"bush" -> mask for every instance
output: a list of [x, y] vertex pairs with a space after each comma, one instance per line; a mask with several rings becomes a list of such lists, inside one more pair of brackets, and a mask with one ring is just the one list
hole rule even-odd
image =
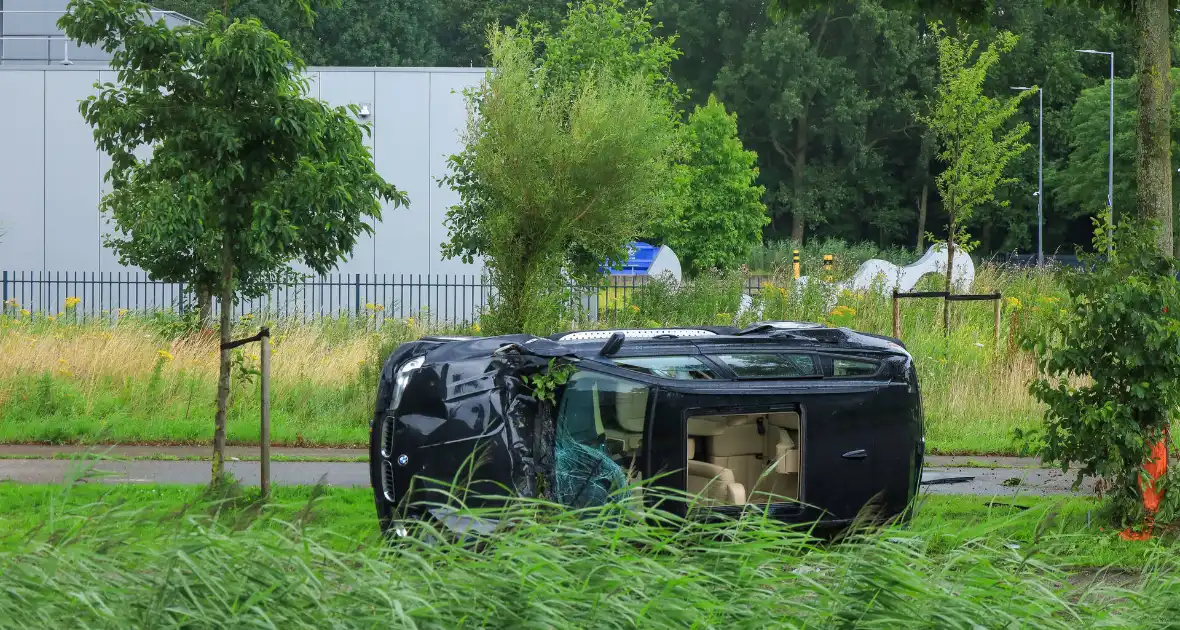
[[[1177, 280], [1177, 260], [1156, 247], [1156, 226], [1122, 223], [1118, 228], [1112, 256], [1107, 260], [1094, 256], [1083, 257], [1089, 271], [1066, 274], [1063, 281], [1069, 298], [1046, 322], [1043, 330], [1026, 344], [1035, 353], [1042, 376], [1031, 384], [1031, 393], [1047, 406], [1043, 430], [1033, 435], [1045, 460], [1060, 463], [1063, 471], [1073, 462], [1081, 463], [1076, 477], [1095, 476], [1108, 480], [1115, 510], [1126, 521], [1138, 521], [1146, 514], [1138, 498], [1141, 467], [1147, 462], [1153, 445], [1167, 436], [1169, 412], [1180, 404], [1180, 284]], [[1094, 241], [1096, 251], [1107, 251], [1106, 225], [1099, 225]]]

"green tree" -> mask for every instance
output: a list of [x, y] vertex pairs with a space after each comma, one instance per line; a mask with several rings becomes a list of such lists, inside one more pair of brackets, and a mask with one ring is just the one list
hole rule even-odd
[[487, 36], [488, 28], [498, 26], [518, 26], [526, 23], [533, 28], [542, 27], [556, 30], [567, 15], [569, 7], [569, 0], [425, 0], [441, 5], [441, 20], [437, 25], [436, 33], [442, 53], [440, 65], [463, 67], [476, 66], [486, 66], [490, 62]]
[[[1064, 472], [1072, 463], [1079, 463], [1077, 483], [1085, 476], [1103, 477], [1110, 482], [1109, 495], [1119, 516], [1127, 522], [1141, 521], [1145, 507], [1138, 501], [1141, 466], [1149, 459], [1152, 446], [1167, 437], [1169, 413], [1180, 404], [1180, 319], [1180, 285], [1176, 258], [1158, 249], [1156, 239], [1157, 226], [1134, 220], [1118, 224], [1112, 257], [1107, 258], [1107, 224], [1099, 222], [1093, 245], [1100, 254], [1086, 261], [1089, 272], [1063, 275], [1069, 299], [1046, 323], [1047, 327], [1027, 344], [1035, 353], [1042, 377], [1030, 384], [1033, 395], [1046, 405], [1044, 426], [1039, 433], [1042, 458], [1060, 464]], [[1172, 490], [1165, 498], [1164, 518], [1169, 521], [1177, 518], [1178, 493]]]
[[[1162, 226], [1157, 232], [1160, 251], [1173, 252], [1172, 185], [1171, 160], [1171, 96], [1173, 91], [1170, 75], [1172, 52], [1171, 23], [1178, 0], [1046, 0], [1047, 4], [1083, 4], [1104, 7], [1132, 23], [1137, 52], [1138, 100], [1139, 115], [1137, 130], [1136, 184], [1139, 215]], [[892, 0], [892, 5], [918, 11], [951, 12], [979, 23], [987, 20], [996, 0]], [[786, 15], [819, 4], [816, 0], [771, 0], [775, 14]]]
[[748, 256], [750, 248], [761, 241], [763, 227], [770, 222], [761, 199], [765, 189], [757, 184], [757, 156], [754, 152], [745, 150], [737, 134], [737, 116], [726, 112], [724, 105], [711, 96], [705, 106], [697, 106], [690, 116], [684, 130], [686, 136], [687, 202], [662, 231], [666, 236], [666, 241], [678, 255], [690, 275], [710, 268], [729, 269], [739, 266]]
[[677, 130], [666, 103], [655, 95], [645, 75], [621, 79], [601, 70], [585, 72], [574, 79], [551, 83], [535, 53], [536, 39], [515, 29], [492, 30], [490, 40], [495, 72], [489, 72], [482, 86], [469, 96], [472, 105], [462, 153], [451, 157], [452, 173], [441, 182], [458, 190], [462, 201], [446, 213], [450, 240], [443, 246], [444, 256], [484, 257], [496, 293], [485, 328], [495, 332], [546, 332], [558, 323], [567, 277], [596, 282], [601, 261], [622, 261], [627, 244], [664, 217], [668, 207], [667, 194], [677, 176], [674, 164]]
[[[1080, 214], [1097, 215], [1104, 213], [1107, 190], [1109, 101], [1109, 87], [1103, 86], [1084, 90], [1072, 108], [1071, 125], [1068, 138], [1071, 151], [1067, 163], [1053, 174], [1047, 183], [1056, 197], [1075, 208]], [[1137, 79], [1116, 79], [1115, 86], [1115, 172], [1133, 172], [1137, 140]], [[1137, 196], [1136, 180], [1128, 177], [1115, 177], [1114, 182], [1114, 209], [1132, 208]], [[1180, 92], [1173, 92], [1172, 110], [1180, 110]], [[1180, 69], [1172, 69], [1174, 86], [1180, 78]], [[1176, 167], [1180, 166], [1173, 157], [1173, 183], [1177, 179]], [[1180, 117], [1172, 117], [1175, 137], [1175, 127], [1180, 124]], [[1116, 224], [1121, 221], [1120, 216], [1115, 217]], [[1180, 250], [1172, 253], [1180, 257]], [[1128, 212], [1128, 218], [1134, 215]]]
[[894, 206], [900, 198], [890, 182], [884, 182], [887, 140], [915, 126], [914, 111], [907, 111], [906, 92], [912, 92], [911, 74], [919, 45], [908, 15], [884, 10], [876, 1], [831, 3], [776, 22], [770, 22], [750, 33], [739, 57], [729, 61], [717, 76], [717, 93], [738, 112], [744, 143], [758, 151], [774, 217], [790, 216], [790, 238], [801, 243], [808, 226], [819, 226], [844, 216], [859, 223], [861, 209]]
[[[1019, 42], [990, 72], [984, 89], [993, 94], [1009, 92], [1012, 86], [1043, 86], [1043, 120], [1038, 120], [1041, 96], [1025, 99], [1017, 116], [1030, 122], [1034, 135], [1043, 123], [1045, 197], [1043, 201], [1045, 244], [1050, 253], [1070, 232], [1088, 245], [1089, 221], [1075, 202], [1059, 197], [1050, 183], [1054, 171], [1070, 156], [1069, 138], [1072, 133], [1071, 109], [1080, 91], [1103, 83], [1110, 72], [1104, 57], [1076, 53], [1076, 49], [1091, 48], [1115, 51], [1118, 62], [1129, 66], [1134, 57], [1123, 21], [1105, 11], [1069, 3], [1046, 6], [1043, 0], [1003, 0], [985, 26], [970, 28], [985, 42], [999, 29], [1019, 34]], [[1009, 204], [989, 203], [974, 212], [968, 228], [979, 237], [981, 251], [1034, 250], [1036, 241], [1038, 153], [1036, 145], [1012, 160], [1008, 171], [1015, 181], [997, 188], [996, 198]], [[1103, 167], [1094, 175], [1102, 184], [1097, 200], [1100, 207], [1089, 214], [1105, 213], [1106, 185], [1106, 112], [1103, 108], [1101, 146]], [[1124, 172], [1129, 179], [1134, 168], [1132, 163], [1126, 172], [1116, 168], [1116, 184]], [[1114, 206], [1130, 213], [1134, 199]], [[1106, 92], [1102, 92], [1102, 105], [1107, 107]]]
[[[308, 2], [263, 0], [157, 0], [152, 3], [158, 9], [175, 11], [200, 20], [211, 11], [223, 11], [232, 18], [256, 18], [290, 44], [306, 63], [313, 66], [426, 66], [439, 64], [445, 54], [438, 36], [443, 32], [444, 4], [439, 0], [312, 0]], [[308, 20], [308, 9], [314, 10], [315, 20]]]
[[[1029, 147], [1022, 141], [1029, 128], [1028, 123], [1020, 123], [1005, 131], [1008, 121], [1016, 111], [1021, 100], [1035, 91], [1027, 90], [1010, 97], [990, 98], [982, 92], [988, 72], [1004, 54], [1015, 46], [1018, 37], [1008, 32], [999, 33], [994, 42], [976, 56], [979, 43], [965, 36], [949, 37], [941, 27], [934, 25], [934, 34], [939, 37], [940, 81], [930, 107], [930, 113], [923, 119], [937, 137], [940, 148], [937, 158], [947, 167], [937, 178], [937, 186], [948, 218], [947, 247], [947, 290], [952, 292], [952, 262], [957, 242], [962, 247], [967, 237], [965, 226], [975, 208], [994, 200], [996, 187], [1005, 181], [1004, 171], [1010, 160]], [[949, 301], [944, 311], [944, 325], [949, 333]]]
[[[307, 83], [300, 77], [304, 66], [288, 44], [255, 20], [233, 21], [217, 12], [209, 13], [204, 24], [169, 29], [162, 21], [152, 23], [146, 4], [130, 0], [70, 0], [69, 11], [58, 23], [72, 40], [99, 46], [110, 55], [119, 84], [98, 84], [99, 93], [81, 102], [82, 115], [92, 127], [99, 148], [111, 155], [111, 192], [101, 203], [128, 242], [126, 251], [150, 272], [174, 273], [177, 259], [165, 256], [157, 268], [149, 251], [168, 241], [186, 256], [196, 275], [216, 268], [220, 273], [215, 285], [220, 299], [221, 353], [212, 473], [215, 484], [223, 477], [225, 426], [230, 380], [231, 313], [236, 291], [246, 282], [266, 280], [299, 260], [320, 274], [328, 271], [350, 252], [360, 232], [371, 231], [366, 218], [380, 218], [382, 201], [404, 205], [407, 197], [377, 175], [354, 109], [334, 108], [307, 95]], [[153, 147], [150, 161], [139, 160], [133, 150], [144, 145]]]
[[628, 80], [635, 76], [642, 76], [657, 96], [674, 105], [680, 101], [680, 94], [670, 72], [671, 63], [681, 54], [675, 45], [676, 36], [662, 37], [655, 34], [661, 25], [652, 23], [649, 2], [638, 8], [628, 10], [624, 0], [585, 0], [571, 4], [568, 16], [562, 21], [560, 31], [556, 36], [549, 34], [544, 24], [535, 25], [541, 30], [539, 40], [544, 52], [542, 67], [553, 85], [575, 83], [590, 72], [601, 72], [616, 80]]

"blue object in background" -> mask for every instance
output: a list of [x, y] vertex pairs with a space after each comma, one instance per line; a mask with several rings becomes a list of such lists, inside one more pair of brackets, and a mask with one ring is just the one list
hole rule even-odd
[[651, 267], [659, 251], [658, 247], [642, 242], [633, 242], [628, 247], [630, 254], [626, 262], [619, 267], [603, 271], [613, 275], [648, 275]]

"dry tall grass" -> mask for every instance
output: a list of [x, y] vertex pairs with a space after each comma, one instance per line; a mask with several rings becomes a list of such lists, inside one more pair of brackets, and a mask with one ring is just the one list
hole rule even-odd
[[[218, 367], [215, 339], [188, 336], [175, 339], [157, 320], [125, 318], [112, 325], [108, 322], [74, 323], [21, 316], [0, 319], [0, 439], [41, 441], [108, 440], [207, 442]], [[994, 339], [992, 303], [956, 304], [952, 335], [942, 335], [941, 299], [903, 302], [901, 337], [916, 359], [924, 394], [930, 450], [945, 453], [1013, 453], [1012, 430], [1035, 427], [1043, 411], [1027, 391], [1028, 382], [1035, 374], [1034, 362], [1011, 341], [1017, 315], [1035, 322], [1039, 308], [1050, 308], [1060, 289], [1050, 274], [984, 267], [977, 276], [974, 292], [1001, 291], [1007, 298], [998, 345]], [[390, 322], [377, 333], [360, 321], [326, 320], [315, 323], [271, 322], [274, 344], [272, 399], [276, 442], [361, 445], [365, 442], [381, 353], [400, 342], [426, 333], [417, 323]], [[892, 334], [892, 303], [876, 291], [835, 295], [839, 308], [831, 310], [824, 294], [815, 289], [800, 290], [781, 275], [765, 286], [752, 311], [737, 318], [741, 324], [753, 318], [820, 321], [880, 334]], [[611, 323], [622, 326], [666, 326], [712, 324], [734, 321], [742, 289], [732, 278], [703, 279], [674, 292], [655, 284], [633, 294]], [[237, 377], [231, 400], [230, 440], [249, 442], [257, 439], [257, 384]], [[258, 365], [257, 345], [240, 350], [235, 377]], [[256, 332], [257, 322], [241, 322], [235, 338]]]
[[[57, 373], [87, 384], [93, 384], [104, 378], [148, 378], [162, 362], [161, 375], [167, 379], [183, 374], [202, 375], [215, 378], [218, 371], [217, 339], [213, 337], [191, 336], [170, 340], [164, 339], [148, 325], [132, 320], [108, 328], [96, 326], [73, 327], [69, 326], [28, 328], [10, 327], [0, 338], [0, 374], [28, 374]], [[324, 386], [341, 385], [355, 379], [361, 367], [372, 354], [373, 337], [365, 334], [330, 337], [314, 326], [285, 326], [278, 329], [273, 339], [273, 358], [272, 375], [276, 381], [305, 381]], [[246, 346], [243, 354], [250, 363], [257, 364], [259, 357], [258, 345]]]

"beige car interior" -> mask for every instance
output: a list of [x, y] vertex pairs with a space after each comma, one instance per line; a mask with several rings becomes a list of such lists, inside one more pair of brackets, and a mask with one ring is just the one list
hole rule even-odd
[[688, 418], [688, 491], [720, 504], [764, 503], [798, 498], [800, 465], [799, 434], [800, 416], [794, 411], [726, 415], [696, 416]]
[[[714, 505], [738, 505], [799, 498], [800, 451], [799, 446], [800, 416], [792, 411], [700, 416], [690, 417], [687, 422], [687, 491]], [[633, 453], [641, 447], [648, 391], [638, 388], [631, 391], [615, 392], [615, 422], [603, 427], [599, 397], [594, 395], [594, 414], [599, 431], [616, 444], [619, 451]]]

